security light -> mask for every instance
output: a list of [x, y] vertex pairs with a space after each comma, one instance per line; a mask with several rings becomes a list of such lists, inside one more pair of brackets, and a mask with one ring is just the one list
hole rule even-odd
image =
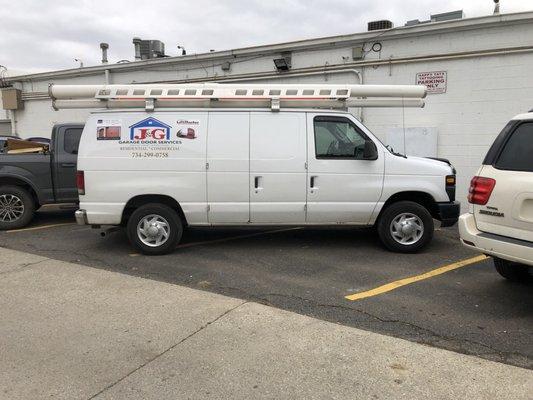
[[275, 59], [273, 60], [276, 68], [279, 71], [286, 71], [290, 70], [291, 66], [291, 58], [290, 54], [288, 55], [284, 55], [280, 58]]

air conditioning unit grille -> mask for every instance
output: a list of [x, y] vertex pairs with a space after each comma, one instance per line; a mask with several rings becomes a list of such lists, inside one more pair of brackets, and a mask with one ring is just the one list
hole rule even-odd
[[393, 28], [393, 24], [391, 21], [387, 20], [379, 20], [377, 21], [372, 21], [368, 23], [368, 31], [380, 30]]

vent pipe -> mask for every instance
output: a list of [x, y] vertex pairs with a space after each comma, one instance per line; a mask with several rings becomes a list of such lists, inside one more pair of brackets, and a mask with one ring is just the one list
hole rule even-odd
[[141, 60], [141, 39], [137, 37], [135, 37], [134, 36], [133, 41], [135, 52], [135, 60]]
[[107, 51], [109, 47], [108, 43], [105, 43], [103, 42], [99, 44], [102, 52], [102, 64], [108, 64]]
[[494, 0], [495, 6], [493, 14], [495, 15], [500, 14], [500, 5], [499, 0]]

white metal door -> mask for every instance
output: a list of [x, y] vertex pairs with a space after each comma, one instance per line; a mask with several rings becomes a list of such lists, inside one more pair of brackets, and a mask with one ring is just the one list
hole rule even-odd
[[250, 215], [251, 223], [277, 224], [305, 223], [306, 187], [306, 136], [305, 113], [291, 112], [257, 112], [251, 113], [250, 126]]
[[229, 223], [248, 223], [250, 218], [249, 177], [249, 112], [209, 112], [209, 118], [207, 148], [207, 193], [209, 209], [208, 216], [208, 222], [212, 224]]
[[355, 121], [347, 116], [332, 116], [307, 113], [308, 148], [307, 223], [336, 223], [367, 224], [380, 197], [383, 183], [384, 165], [384, 155], [379, 152], [377, 160], [362, 160], [365, 139], [371, 139]]

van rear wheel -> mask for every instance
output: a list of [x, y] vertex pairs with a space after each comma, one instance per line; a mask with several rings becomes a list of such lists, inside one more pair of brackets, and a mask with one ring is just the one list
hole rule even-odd
[[151, 255], [161, 255], [171, 253], [180, 241], [183, 233], [183, 225], [181, 220], [175, 210], [163, 204], [155, 203], [150, 203], [142, 206], [135, 210], [128, 220], [127, 227], [128, 238], [134, 247], [144, 254]]
[[399, 201], [388, 206], [383, 212], [379, 219], [377, 228], [380, 239], [387, 249], [391, 251], [403, 253], [411, 253], [419, 251], [429, 243], [433, 237], [434, 225], [432, 216], [426, 208], [419, 204], [411, 201]]
[[496, 271], [503, 277], [511, 281], [516, 282], [525, 282], [531, 278], [531, 274], [530, 269], [528, 266], [514, 262], [494, 257], [493, 260]]

